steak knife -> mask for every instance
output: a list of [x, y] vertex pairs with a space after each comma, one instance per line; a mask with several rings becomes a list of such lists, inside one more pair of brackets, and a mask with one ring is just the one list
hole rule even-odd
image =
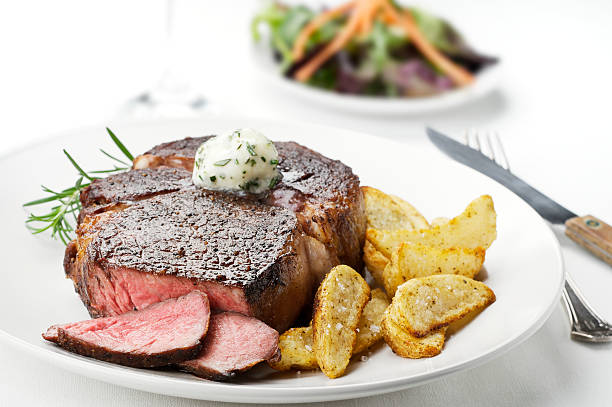
[[591, 215], [578, 216], [532, 187], [485, 155], [431, 128], [427, 128], [426, 132], [431, 142], [440, 150], [454, 160], [476, 170], [500, 183], [520, 197], [545, 219], [554, 224], [565, 224], [565, 234], [575, 242], [602, 260], [612, 266], [612, 227], [603, 221]]

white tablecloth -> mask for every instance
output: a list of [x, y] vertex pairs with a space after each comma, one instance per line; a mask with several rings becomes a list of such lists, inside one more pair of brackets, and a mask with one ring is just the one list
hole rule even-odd
[[[591, 213], [612, 223], [612, 159], [612, 126], [609, 97], [612, 92], [612, 55], [610, 51], [612, 5], [609, 1], [567, 2], [436, 1], [418, 3], [452, 18], [478, 47], [500, 55], [504, 62], [504, 77], [498, 91], [473, 104], [432, 115], [399, 117], [353, 116], [307, 105], [267, 86], [256, 77], [249, 54], [248, 19], [256, 3], [247, 1], [222, 2], [178, 0], [180, 52], [178, 59], [216, 111], [329, 123], [405, 141], [408, 150], [414, 142], [428, 147], [422, 130], [425, 123], [455, 132], [470, 128], [499, 131], [515, 172], [579, 214]], [[86, 2], [59, 0], [52, 2], [5, 2], [0, 5], [0, 40], [3, 55], [0, 70], [1, 153], [63, 130], [85, 125], [102, 125], [115, 118], [120, 103], [151, 85], [162, 72], [163, 2], [131, 1]], [[570, 341], [567, 317], [560, 304], [548, 322], [530, 339], [494, 361], [423, 386], [388, 395], [328, 404], [347, 406], [459, 405], [464, 406], [516, 405], [539, 406], [607, 405], [612, 374], [612, 344], [591, 345]], [[0, 405], [93, 406], [218, 405], [211, 403], [160, 396], [109, 385], [63, 371], [0, 344]], [[594, 307], [612, 321], [612, 269], [580, 250], [557, 229], [568, 270]]]

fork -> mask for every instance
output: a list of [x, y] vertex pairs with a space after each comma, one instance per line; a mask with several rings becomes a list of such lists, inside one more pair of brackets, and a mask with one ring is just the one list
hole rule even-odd
[[[599, 316], [586, 301], [567, 272], [566, 271], [564, 286], [562, 293], [562, 297], [571, 323], [571, 337], [576, 340], [588, 342], [612, 342], [612, 325]], [[469, 130], [464, 133], [464, 141], [466, 145], [480, 152], [488, 157], [501, 167], [510, 172], [509, 162], [499, 136], [497, 132], [481, 134], [473, 130]]]

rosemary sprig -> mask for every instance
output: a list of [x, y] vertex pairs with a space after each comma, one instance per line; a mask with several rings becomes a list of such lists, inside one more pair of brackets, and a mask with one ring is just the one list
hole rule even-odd
[[106, 129], [111, 138], [116, 145], [127, 158], [129, 159], [130, 163], [133, 162], [134, 158], [132, 154], [129, 151], [123, 144], [116, 136], [107, 126]]
[[[119, 172], [129, 169], [133, 160], [133, 156], [110, 129], [106, 128], [109, 135], [117, 147], [130, 162], [127, 162], [116, 157], [101, 149], [100, 150], [104, 155], [123, 165], [121, 166], [114, 165], [112, 169], [86, 172], [66, 150], [62, 150], [71, 164], [77, 170], [79, 177], [74, 185], [58, 192], [41, 185], [43, 192], [49, 195], [44, 197], [24, 204], [24, 207], [35, 206], [52, 202], [57, 202], [49, 211], [40, 215], [30, 213], [26, 221], [26, 226], [34, 235], [50, 230], [52, 238], [58, 238], [66, 245], [72, 240], [77, 221], [77, 213], [81, 210], [80, 195], [81, 190], [90, 185], [91, 181], [99, 178], [95, 174], [107, 174]], [[84, 179], [89, 182], [83, 183]]]

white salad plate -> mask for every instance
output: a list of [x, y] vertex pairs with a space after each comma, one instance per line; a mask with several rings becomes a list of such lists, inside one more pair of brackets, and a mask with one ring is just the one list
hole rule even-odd
[[283, 123], [240, 118], [210, 116], [196, 119], [110, 125], [112, 129], [133, 153], [140, 153], [159, 143], [185, 137], [219, 133], [243, 127], [255, 127], [273, 140], [294, 140], [351, 166], [363, 183], [400, 196], [411, 202], [428, 218], [458, 215], [471, 200], [483, 194], [492, 195], [497, 213], [497, 239], [487, 252], [485, 266], [479, 277], [496, 293], [497, 301], [448, 338], [442, 353], [434, 358], [415, 360], [399, 358], [383, 343], [352, 362], [344, 376], [331, 381], [319, 371], [278, 373], [262, 364], [231, 383], [212, 382], [181, 372], [127, 368], [73, 354], [41, 339], [41, 333], [51, 324], [88, 319], [88, 314], [73, 289], [71, 281], [64, 278], [62, 263], [64, 248], [61, 242], [49, 239], [48, 235], [32, 236], [23, 225], [27, 214], [22, 203], [41, 197], [40, 184], [57, 189], [72, 185], [76, 179], [75, 171], [64, 157], [61, 149], [66, 148], [86, 170], [106, 169], [113, 164], [97, 150], [116, 151], [102, 126], [73, 131], [0, 157], [1, 190], [5, 192], [0, 202], [0, 212], [5, 215], [0, 245], [3, 251], [0, 340], [57, 367], [116, 385], [162, 394], [215, 401], [282, 403], [336, 400], [354, 398], [406, 389], [464, 369], [473, 368], [501, 355], [536, 332], [558, 304], [563, 278], [563, 265], [557, 241], [547, 224], [518, 197], [497, 183], [432, 151], [347, 130], [297, 123]]
[[474, 83], [465, 87], [451, 90], [435, 95], [425, 97], [405, 98], [398, 97], [392, 98], [343, 94], [306, 85], [286, 77], [281, 73], [279, 64], [274, 60], [268, 39], [264, 37], [257, 43], [252, 46], [251, 51], [258, 76], [272, 87], [276, 88], [290, 97], [298, 98], [315, 106], [319, 106], [323, 109], [332, 109], [345, 112], [380, 115], [415, 115], [429, 113], [457, 107], [477, 100], [485, 96], [497, 88], [501, 79], [503, 65], [501, 60], [494, 65], [486, 68], [477, 74]]

